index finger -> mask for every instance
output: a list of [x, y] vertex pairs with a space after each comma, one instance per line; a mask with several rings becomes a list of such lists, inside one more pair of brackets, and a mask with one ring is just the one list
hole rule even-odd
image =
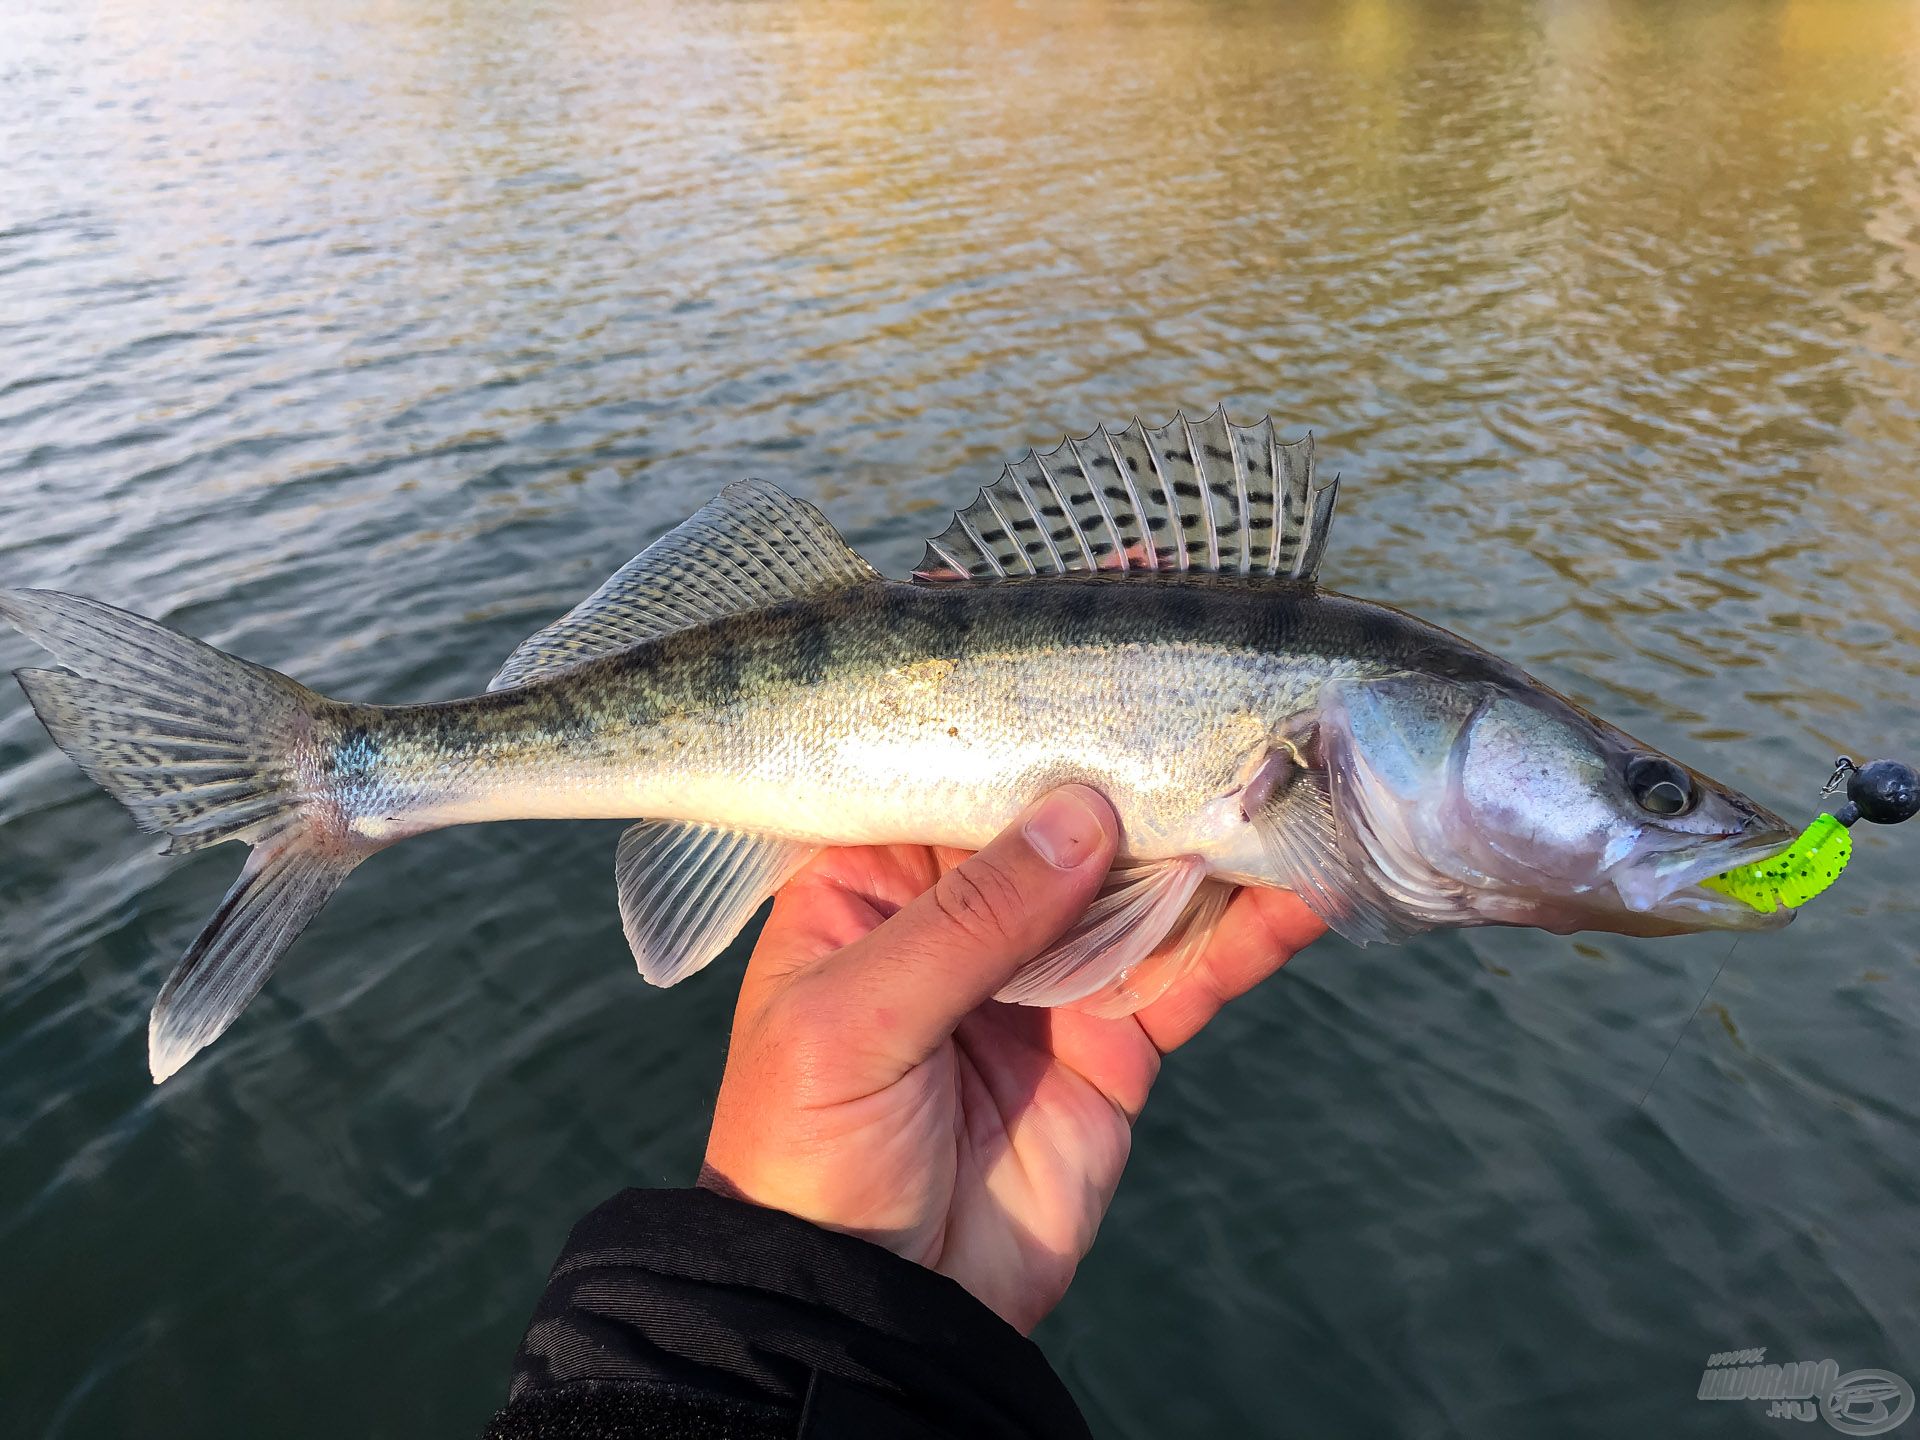
[[817, 855], [780, 889], [743, 975], [740, 1000], [744, 1014], [752, 1012], [791, 975], [865, 936], [938, 880], [943, 869], [928, 847], [913, 845], [829, 848]]
[[1293, 955], [1326, 932], [1326, 925], [1294, 893], [1247, 886], [1235, 895], [1195, 963], [1158, 998], [1133, 1016], [1156, 1048], [1166, 1054], [1192, 1038], [1230, 1001], [1245, 993], [1280, 969]]

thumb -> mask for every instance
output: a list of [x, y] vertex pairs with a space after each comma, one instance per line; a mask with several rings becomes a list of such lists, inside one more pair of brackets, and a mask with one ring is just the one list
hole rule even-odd
[[820, 963], [809, 979], [834, 994], [835, 1008], [873, 1016], [885, 1046], [905, 1068], [919, 1064], [945, 1040], [964, 1017], [1002, 988], [1020, 966], [1060, 936], [1089, 907], [1106, 875], [1118, 841], [1118, 823], [1110, 804], [1092, 788], [1075, 784], [1058, 789], [1032, 805], [1002, 834], [869, 934]]

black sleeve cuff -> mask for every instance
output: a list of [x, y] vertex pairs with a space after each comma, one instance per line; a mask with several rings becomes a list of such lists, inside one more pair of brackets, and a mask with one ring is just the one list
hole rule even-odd
[[956, 1283], [862, 1240], [817, 1227], [792, 1216], [698, 1189], [623, 1192], [579, 1221], [557, 1263], [516, 1360], [509, 1402], [488, 1432], [490, 1440], [543, 1436], [830, 1436], [1088, 1437], [1085, 1421], [1037, 1348]]

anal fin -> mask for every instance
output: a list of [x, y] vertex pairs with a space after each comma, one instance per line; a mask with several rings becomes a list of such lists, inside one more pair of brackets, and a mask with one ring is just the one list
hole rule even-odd
[[668, 987], [705, 966], [731, 942], [763, 902], [813, 856], [817, 847], [695, 823], [643, 821], [623, 832], [616, 856], [616, 874], [623, 927], [642, 976], [651, 983]]

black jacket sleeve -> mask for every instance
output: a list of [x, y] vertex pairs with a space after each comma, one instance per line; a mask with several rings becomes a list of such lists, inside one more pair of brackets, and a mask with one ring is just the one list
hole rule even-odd
[[550, 1278], [518, 1355], [507, 1404], [486, 1431], [486, 1440], [722, 1440], [838, 1440], [847, 1437], [1085, 1440], [1089, 1432], [1074, 1403], [1037, 1348], [953, 1281], [857, 1238], [824, 1230], [788, 1215], [698, 1190], [625, 1190], [578, 1222]]

